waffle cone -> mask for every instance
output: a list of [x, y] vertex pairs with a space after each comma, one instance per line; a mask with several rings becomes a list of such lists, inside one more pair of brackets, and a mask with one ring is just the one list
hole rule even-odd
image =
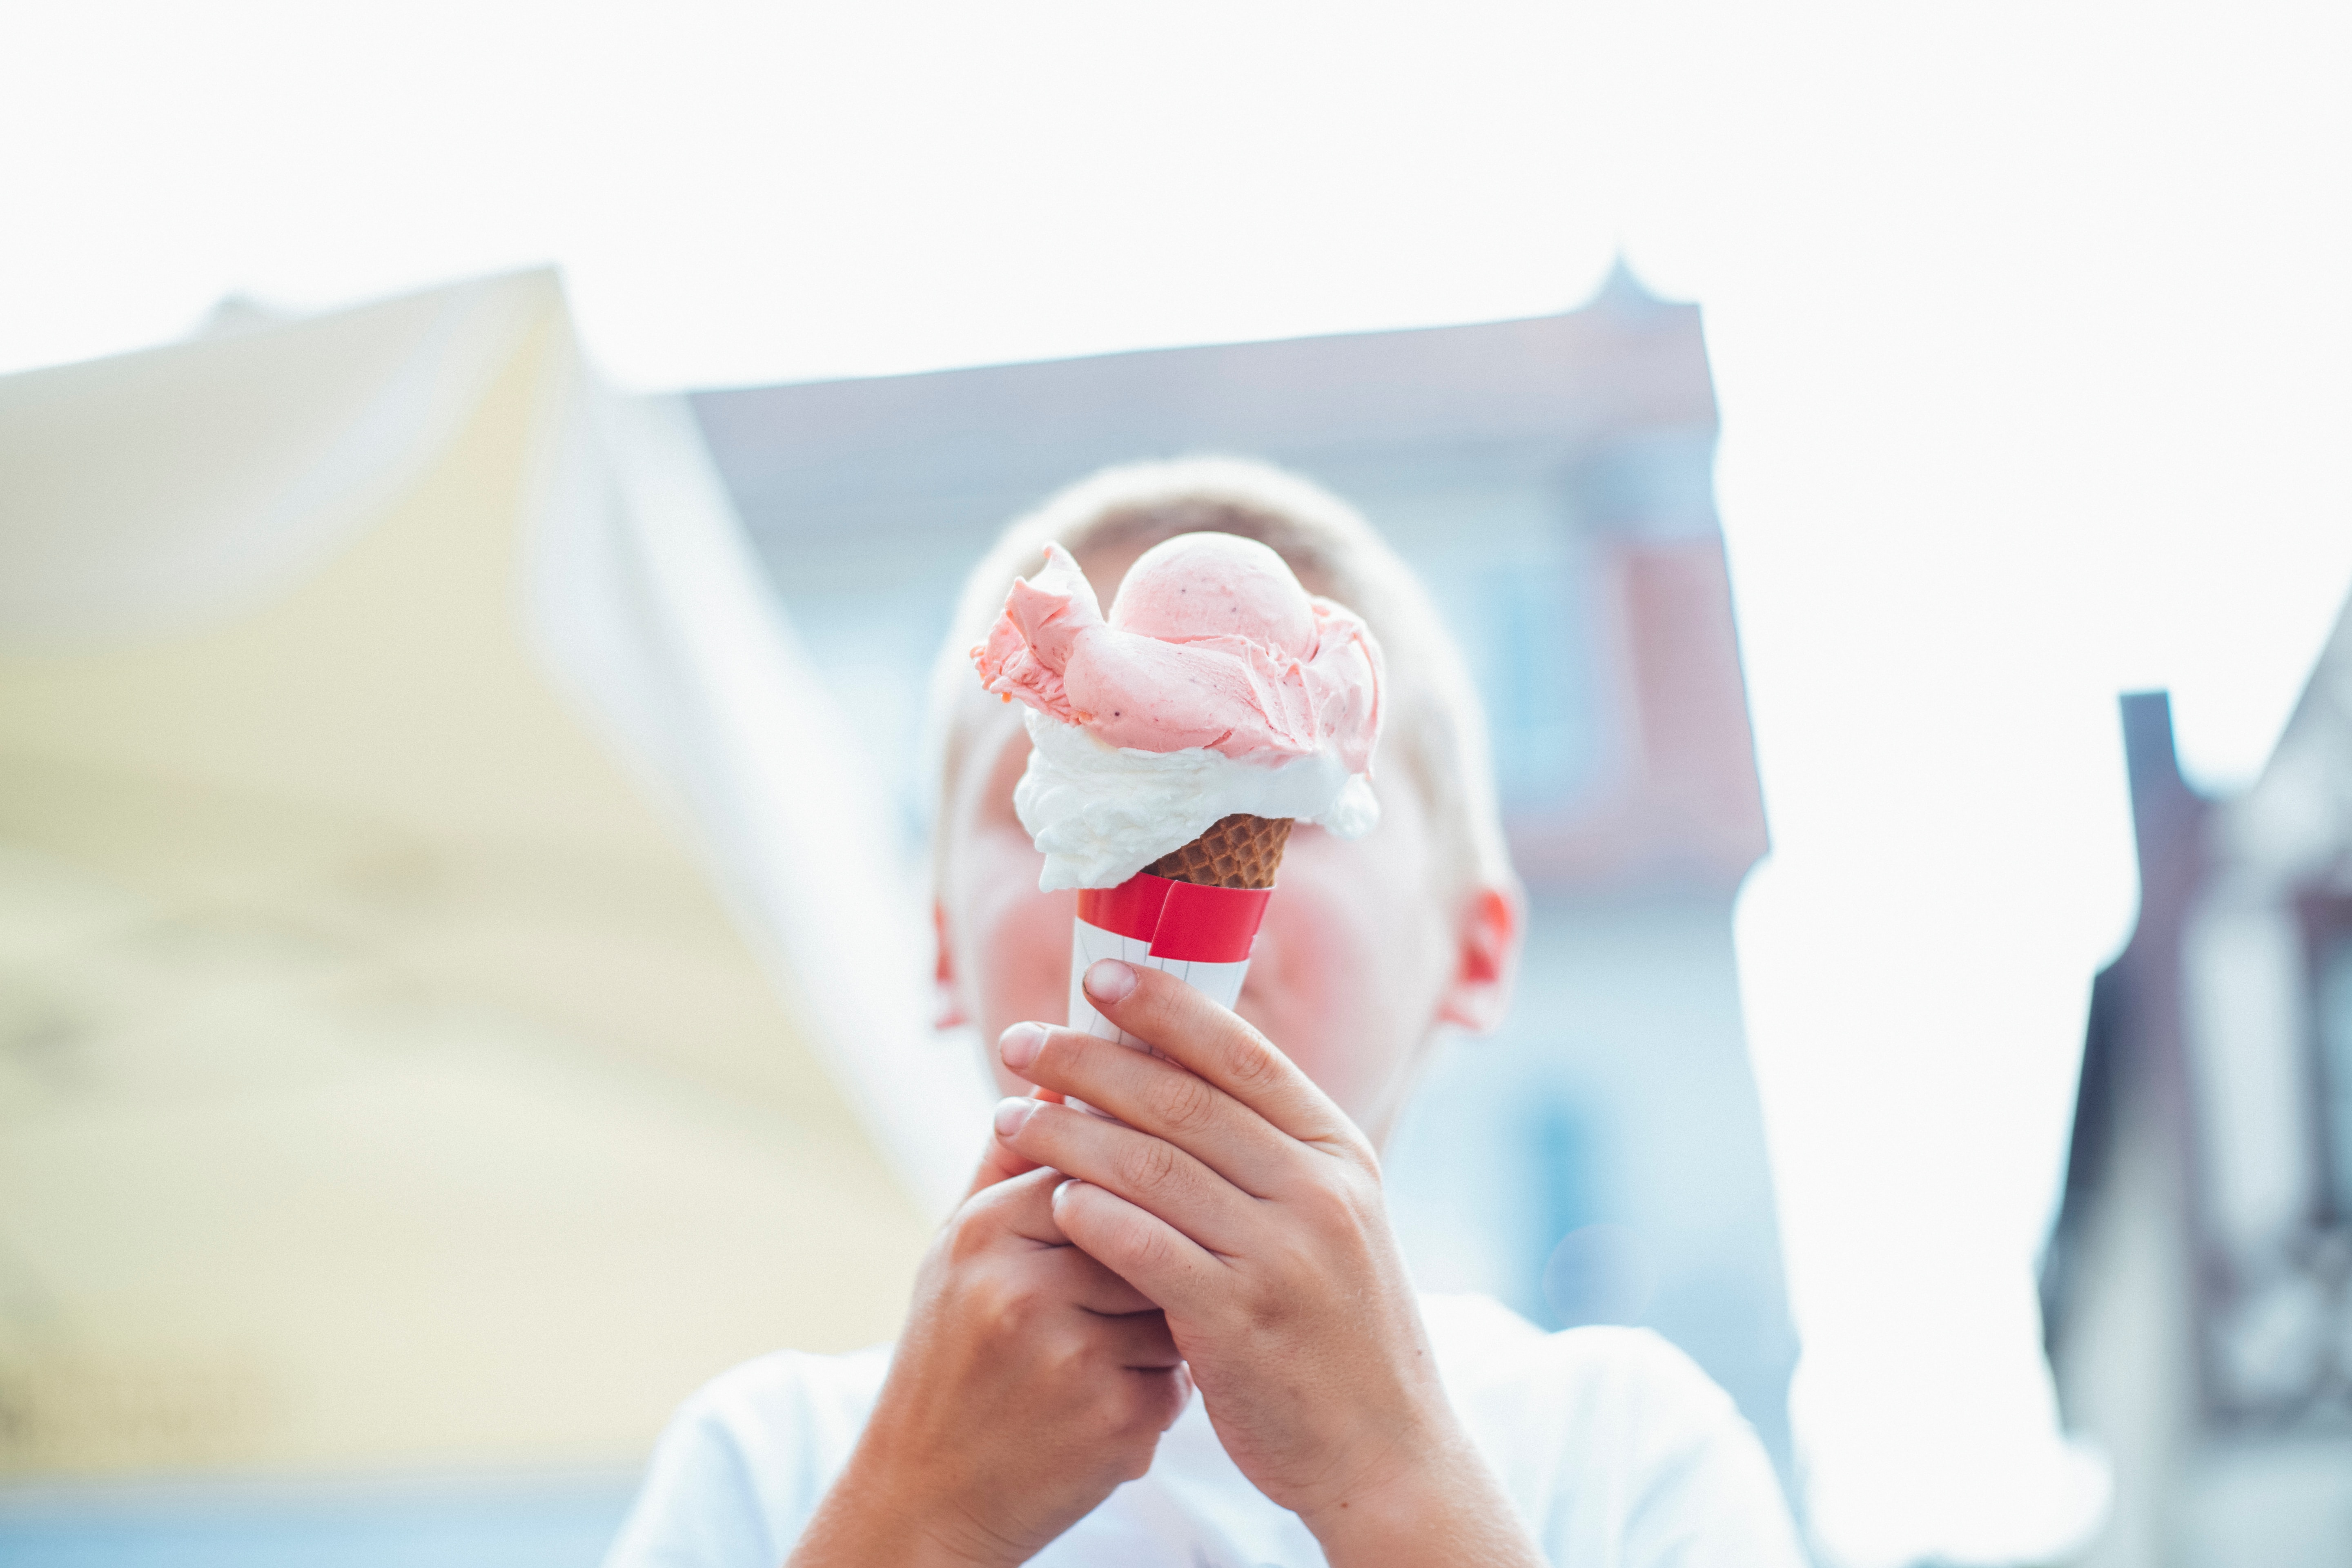
[[1292, 818], [1267, 818], [1237, 813], [1220, 819], [1198, 837], [1144, 868], [1146, 872], [1173, 880], [1227, 889], [1267, 889], [1273, 887], [1293, 823]]

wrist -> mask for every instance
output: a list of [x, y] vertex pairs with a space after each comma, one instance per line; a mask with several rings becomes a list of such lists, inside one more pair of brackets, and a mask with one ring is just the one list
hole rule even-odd
[[859, 1451], [830, 1489], [787, 1563], [787, 1568], [860, 1568], [881, 1562], [909, 1568], [1016, 1568], [1029, 1555], [989, 1536], [971, 1521], [941, 1508], [936, 1489], [897, 1485], [888, 1467]]
[[1525, 1563], [1540, 1568], [1541, 1559], [1497, 1479], [1458, 1426], [1439, 1434], [1418, 1456], [1302, 1518], [1334, 1568], [1409, 1562], [1432, 1565], [1475, 1563], [1489, 1568]]

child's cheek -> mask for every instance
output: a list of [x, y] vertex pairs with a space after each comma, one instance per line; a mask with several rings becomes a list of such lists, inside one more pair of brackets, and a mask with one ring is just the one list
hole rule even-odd
[[1005, 900], [992, 925], [992, 945], [984, 968], [989, 993], [983, 999], [983, 1008], [1003, 1026], [1024, 1019], [1060, 1024], [1066, 1005], [1072, 921], [1076, 910], [1073, 893], [1042, 894], [1033, 889]]
[[1370, 1026], [1382, 989], [1377, 969], [1376, 920], [1347, 889], [1303, 867], [1295, 873], [1288, 865], [1253, 953], [1252, 965], [1237, 1011], [1259, 1028], [1346, 1109], [1366, 1087], [1386, 1077], [1379, 1058], [1387, 1054], [1381, 1030]]
[[1011, 1024], [1029, 1020], [1061, 1024], [1066, 1010], [1072, 920], [1076, 910], [1074, 892], [1043, 893], [1035, 887], [1043, 860], [1015, 826], [1008, 830], [983, 829], [971, 836], [958, 857], [954, 878], [961, 907], [950, 910], [950, 918], [965, 936], [964, 984], [971, 1014], [985, 1042], [992, 1042]]

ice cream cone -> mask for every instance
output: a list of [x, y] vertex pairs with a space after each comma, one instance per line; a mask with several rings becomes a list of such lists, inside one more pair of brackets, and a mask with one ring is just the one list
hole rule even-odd
[[1233, 815], [1116, 888], [1081, 890], [1074, 929], [1068, 1018], [1073, 1028], [1134, 1047], [1149, 1047], [1096, 1014], [1083, 989], [1084, 972], [1097, 960], [1111, 958], [1171, 973], [1227, 1008], [1235, 1006], [1293, 819]]
[[1199, 837], [1145, 868], [1150, 874], [1200, 886], [1247, 889], [1272, 889], [1295, 820], [1235, 814], [1221, 818]]
[[1077, 889], [1067, 1019], [1074, 1029], [1149, 1048], [1094, 1011], [1082, 985], [1088, 966], [1109, 958], [1163, 971], [1226, 1008], [1235, 1007], [1292, 826], [1303, 819], [1343, 839], [1361, 837], [1379, 818], [1369, 773], [1381, 724], [1381, 656], [1369, 628], [1351, 610], [1307, 593], [1283, 557], [1259, 542], [1206, 531], [1161, 540], [1129, 565], [1108, 618], [1076, 561], [1053, 544], [1042, 571], [1012, 584], [1002, 614], [972, 654], [985, 689], [1024, 703], [1032, 748], [1013, 805], [1044, 858], [1040, 890]]

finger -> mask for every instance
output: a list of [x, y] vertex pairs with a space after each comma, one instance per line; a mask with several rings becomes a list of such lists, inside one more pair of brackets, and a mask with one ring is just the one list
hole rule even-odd
[[1073, 1244], [1037, 1253], [1024, 1260], [1024, 1268], [1039, 1271], [1031, 1276], [1055, 1300], [1066, 1301], [1093, 1316], [1114, 1320], [1159, 1312], [1158, 1305], [1129, 1283]]
[[1074, 1245], [1055, 1216], [1054, 1191], [1069, 1179], [1061, 1172], [1041, 1167], [995, 1184], [966, 1204], [966, 1224], [960, 1228], [957, 1241], [973, 1252], [1013, 1248], [1033, 1256], [1021, 1266], [1044, 1269], [1054, 1295], [1094, 1313], [1112, 1317], [1154, 1310], [1159, 1304], [1111, 1268]]
[[1069, 1246], [1070, 1240], [1060, 1229], [1053, 1211], [1052, 1192], [1063, 1174], [1033, 1164], [1025, 1173], [1005, 1178], [974, 1194], [959, 1211], [954, 1222], [960, 1239], [979, 1249], [1011, 1245], [1028, 1247]]
[[1171, 1371], [1184, 1363], [1162, 1311], [1153, 1310], [1136, 1313], [1103, 1317], [1097, 1329], [1104, 1354], [1116, 1364], [1130, 1370]]
[[[1008, 1067], [1034, 1083], [1046, 1084], [1185, 1151], [1221, 1176], [1254, 1197], [1276, 1196], [1300, 1155], [1296, 1142], [1205, 1079], [1171, 1061], [1077, 1031], [1030, 1024], [1009, 1029], [999, 1047]], [[1035, 1157], [1014, 1152], [1009, 1158]]]
[[[966, 1198], [1012, 1177], [1021, 1175], [1037, 1168], [1035, 1163], [1024, 1159], [999, 1140], [992, 1137], [981, 1158], [973, 1178], [967, 1189]], [[1045, 1091], [1038, 1097], [1058, 1102], [1062, 1097], [1058, 1092]]]
[[965, 1195], [967, 1199], [1010, 1178], [1024, 1174], [1037, 1168], [1034, 1162], [1024, 1159], [1000, 1140], [992, 1137], [982, 1155]]
[[1147, 1430], [1164, 1434], [1177, 1423], [1189, 1405], [1194, 1389], [1188, 1366], [1181, 1362], [1171, 1366], [1139, 1366], [1121, 1369], [1120, 1375], [1132, 1381], [1137, 1400], [1130, 1415], [1130, 1431], [1139, 1434]]
[[1232, 1096], [1278, 1130], [1301, 1142], [1336, 1147], [1364, 1148], [1361, 1134], [1321, 1089], [1257, 1030], [1192, 987], [1161, 971], [1104, 959], [1090, 966], [1085, 976], [1086, 995], [1101, 1016]]
[[999, 1132], [1020, 1154], [1062, 1173], [1106, 1187], [1156, 1215], [1209, 1250], [1227, 1257], [1244, 1251], [1265, 1226], [1265, 1204], [1232, 1184], [1185, 1151], [1152, 1134], [1065, 1107], [1013, 1100], [1003, 1105]]
[[1231, 1290], [1228, 1267], [1163, 1220], [1113, 1193], [1083, 1180], [1066, 1180], [1057, 1186], [1053, 1196], [1057, 1221], [1077, 1247], [1168, 1310], [1182, 1314], [1200, 1311]]
[[1176, 1368], [1170, 1375], [1169, 1403], [1165, 1409], [1161, 1426], [1163, 1433], [1171, 1428], [1188, 1407], [1195, 1391], [1195, 1385], [1188, 1364]]

